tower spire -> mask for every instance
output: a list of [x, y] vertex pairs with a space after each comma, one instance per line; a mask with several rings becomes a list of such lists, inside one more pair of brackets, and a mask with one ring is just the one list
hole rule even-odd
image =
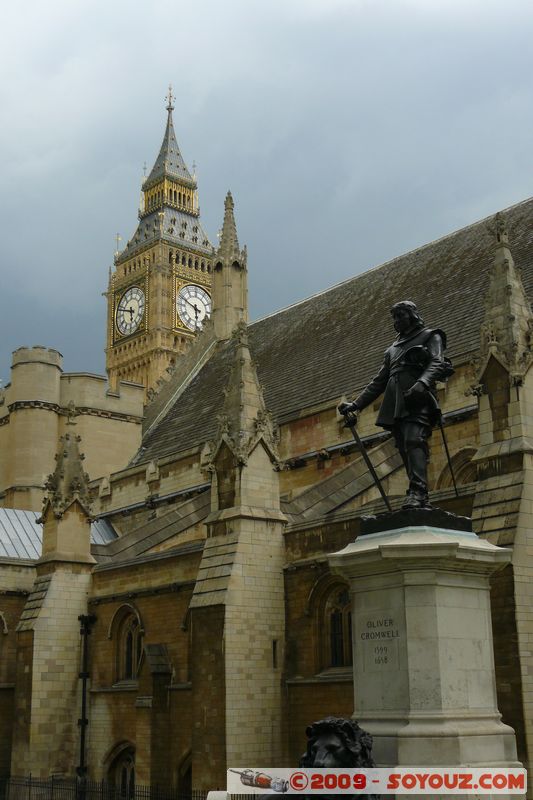
[[174, 129], [172, 115], [174, 108], [175, 97], [172, 92], [172, 87], [170, 84], [166, 99], [166, 108], [168, 115], [164, 137], [159, 154], [146, 181], [146, 189], [165, 178], [183, 182], [192, 189], [196, 190], [196, 184], [186, 165], [179, 149]]
[[247, 269], [247, 255], [246, 248], [240, 249], [234, 213], [234, 201], [229, 190], [225, 200], [224, 220], [221, 233], [219, 246], [215, 256], [215, 265], [213, 279], [213, 310], [212, 314], [216, 337], [222, 340], [228, 339], [239, 324], [248, 320]]

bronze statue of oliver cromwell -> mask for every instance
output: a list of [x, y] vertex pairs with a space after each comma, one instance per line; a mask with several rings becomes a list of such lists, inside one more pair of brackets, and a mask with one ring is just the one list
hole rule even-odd
[[352, 422], [358, 411], [364, 409], [384, 392], [383, 401], [375, 424], [392, 431], [396, 445], [403, 459], [409, 480], [409, 487], [403, 508], [423, 508], [429, 506], [428, 497], [427, 468], [429, 457], [428, 440], [432, 432], [432, 428], [440, 419], [440, 410], [436, 397], [435, 387], [436, 381], [445, 379], [453, 372], [450, 362], [444, 358], [443, 352], [446, 346], [446, 334], [440, 329], [426, 328], [414, 302], [403, 301], [395, 304], [391, 309], [394, 327], [398, 334], [395, 341], [385, 352], [384, 362], [379, 372], [353, 402], [340, 404], [339, 409], [343, 415], [349, 414]]

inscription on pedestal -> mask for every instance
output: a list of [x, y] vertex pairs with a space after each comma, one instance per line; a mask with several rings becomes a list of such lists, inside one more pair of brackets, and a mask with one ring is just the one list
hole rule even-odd
[[398, 670], [399, 666], [398, 641], [400, 633], [393, 616], [386, 614], [369, 617], [359, 617], [356, 632], [357, 645], [363, 649], [363, 667], [364, 671]]

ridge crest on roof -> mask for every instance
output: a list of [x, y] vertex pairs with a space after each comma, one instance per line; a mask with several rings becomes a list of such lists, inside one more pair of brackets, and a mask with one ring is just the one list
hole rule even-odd
[[249, 323], [252, 326], [269, 318], [275, 316], [337, 289], [352, 282], [356, 281], [366, 275], [391, 265], [400, 260], [416, 254], [417, 255], [422, 251], [446, 240], [468, 231], [468, 230], [489, 222], [495, 218], [497, 214], [505, 215], [510, 211], [525, 205], [533, 201], [533, 196], [500, 210], [492, 213], [474, 222], [448, 233], [429, 242], [406, 251], [399, 255], [371, 267], [355, 275], [345, 279], [336, 284], [263, 316]]
[[[450, 357], [457, 363], [477, 356], [480, 350], [485, 298], [489, 287], [489, 275], [494, 259], [494, 240], [488, 223], [495, 218], [491, 215], [306, 299], [253, 322], [248, 329], [250, 347], [267, 406], [278, 425], [336, 405], [343, 395], [349, 397], [369, 382], [380, 367], [384, 352], [394, 337], [389, 310], [398, 299], [408, 298], [417, 303], [428, 326], [442, 326], [447, 333]], [[234, 343], [230, 341], [219, 344], [173, 405], [143, 439], [143, 461], [165, 458], [203, 445], [215, 435], [222, 394], [234, 356]], [[533, 197], [508, 208], [504, 214], [512, 237], [513, 258], [521, 273], [524, 289], [529, 300], [533, 299]]]

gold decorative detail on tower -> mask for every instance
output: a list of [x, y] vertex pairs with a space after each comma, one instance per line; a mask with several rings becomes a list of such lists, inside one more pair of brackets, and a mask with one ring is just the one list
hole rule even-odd
[[114, 267], [106, 295], [108, 303], [108, 323], [106, 364], [111, 384], [116, 389], [120, 381], [131, 381], [144, 384], [147, 391], [154, 388], [167, 371], [186, 350], [211, 310], [211, 276], [213, 248], [201, 225], [196, 178], [190, 173], [178, 147], [172, 120], [175, 98], [170, 85], [166, 99], [167, 121], [162, 145], [151, 171], [144, 169], [138, 227], [122, 251], [115, 254]]

